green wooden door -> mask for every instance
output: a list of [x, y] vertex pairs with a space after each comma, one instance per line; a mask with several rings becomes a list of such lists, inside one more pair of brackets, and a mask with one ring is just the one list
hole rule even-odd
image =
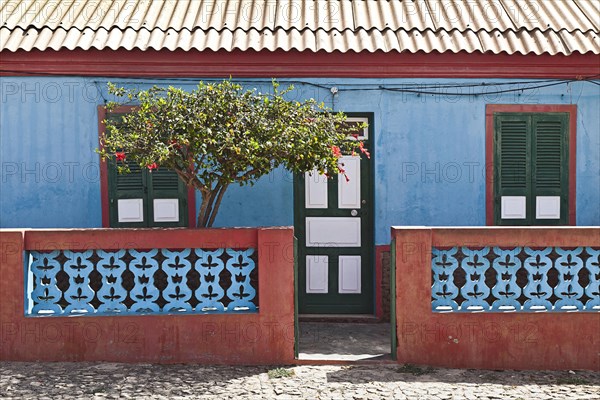
[[[349, 180], [342, 175], [329, 178], [314, 173], [296, 177], [294, 187], [295, 230], [298, 241], [298, 288], [299, 310], [300, 314], [370, 314], [374, 312], [373, 284], [374, 280], [373, 231], [373, 207], [372, 172], [373, 152], [371, 148], [371, 159], [361, 156], [344, 156], [341, 160]], [[369, 126], [358, 139], [363, 141], [368, 149], [372, 126], [368, 120]], [[349, 121], [367, 121], [366, 117], [351, 117]]]

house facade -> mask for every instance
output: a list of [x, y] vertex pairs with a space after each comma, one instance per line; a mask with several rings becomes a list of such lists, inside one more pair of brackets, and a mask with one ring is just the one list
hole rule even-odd
[[298, 244], [300, 313], [380, 314], [385, 310], [386, 254], [389, 250], [390, 226], [600, 225], [600, 11], [595, 1], [575, 0], [562, 2], [493, 0], [479, 1], [315, 1], [167, 1], [3, 1], [0, 28], [0, 109], [1, 154], [0, 228], [71, 228], [193, 226], [201, 195], [185, 188], [168, 170], [143, 171], [127, 176], [117, 175], [96, 153], [106, 114], [103, 107], [111, 99], [106, 83], [142, 88], [167, 84], [191, 90], [198, 81], [231, 79], [247, 87], [269, 92], [272, 78], [295, 88], [290, 97], [299, 100], [312, 98], [369, 125], [361, 137], [372, 157], [345, 159], [351, 182], [308, 175], [298, 178], [281, 169], [263, 178], [254, 187], [229, 187], [214, 225], [218, 227], [294, 225]]

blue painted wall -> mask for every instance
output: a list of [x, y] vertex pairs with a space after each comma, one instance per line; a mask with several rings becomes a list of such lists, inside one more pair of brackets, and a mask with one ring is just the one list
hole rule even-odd
[[[374, 113], [374, 151], [376, 198], [376, 244], [389, 243], [389, 226], [394, 225], [435, 225], [442, 226], [485, 225], [485, 105], [490, 103], [509, 104], [577, 104], [577, 225], [600, 225], [600, 86], [582, 81], [531, 90], [492, 94], [496, 90], [523, 89], [530, 85], [518, 80], [486, 80], [491, 86], [485, 88], [487, 95], [472, 95], [484, 89], [479, 87], [442, 88], [446, 85], [478, 85], [482, 80], [323, 79], [301, 79], [309, 84], [295, 83], [296, 89], [290, 96], [299, 100], [313, 97], [340, 111]], [[2, 77], [0, 81], [0, 154], [1, 160], [0, 227], [101, 227], [100, 189], [97, 149], [98, 127], [97, 106], [110, 99], [105, 89], [106, 79], [16, 77]], [[262, 179], [253, 187], [231, 187], [226, 194], [216, 222], [216, 226], [246, 226], [293, 225], [293, 183], [289, 173], [279, 170]], [[381, 86], [449, 93], [459, 91], [469, 95], [460, 97], [447, 94], [418, 94], [376, 90], [358, 90]], [[126, 85], [148, 86], [152, 83], [192, 87], [193, 81], [114, 81]], [[270, 86], [269, 80], [243, 80], [244, 85], [266, 91]], [[334, 85], [340, 92], [334, 97], [328, 89]], [[425, 85], [440, 85], [432, 90]]]
[[94, 85], [84, 80], [75, 78], [14, 78], [2, 77], [0, 81], [0, 154], [1, 163], [0, 192], [0, 227], [101, 227], [99, 164], [98, 156], [94, 151], [98, 146], [98, 124], [96, 90]]

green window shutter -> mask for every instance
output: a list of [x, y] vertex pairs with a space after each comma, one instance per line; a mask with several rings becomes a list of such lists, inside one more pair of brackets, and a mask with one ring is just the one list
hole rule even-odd
[[130, 168], [131, 172], [127, 174], [119, 174], [114, 160], [111, 160], [108, 165], [109, 197], [109, 218], [111, 227], [148, 227], [147, 210], [148, 206], [146, 188], [146, 178], [145, 174], [138, 165], [130, 164]]
[[[129, 164], [131, 173], [118, 174], [116, 161], [113, 159], [108, 162], [109, 209], [109, 222], [111, 227], [148, 227], [147, 212], [148, 203], [147, 201], [146, 178], [145, 174], [137, 164]], [[105, 117], [119, 126], [125, 113], [111, 113]]]
[[[131, 172], [126, 174], [118, 174], [115, 160], [111, 160], [108, 164], [109, 198], [109, 221], [111, 227], [152, 227], [156, 226], [167, 227], [188, 226], [188, 219], [187, 188], [174, 171], [161, 167], [151, 173], [146, 169], [141, 169], [138, 164], [129, 163]], [[114, 122], [120, 122], [124, 113], [113, 113], [106, 117]]]
[[147, 172], [148, 180], [148, 217], [150, 226], [174, 227], [175, 226], [187, 226], [188, 221], [187, 204], [187, 189], [185, 185], [174, 171], [159, 167], [159, 168], [151, 173]]
[[496, 225], [563, 225], [568, 223], [568, 120], [569, 116], [565, 113], [497, 113], [494, 118], [495, 133], [494, 138], [495, 181], [494, 186], [494, 216]]
[[534, 142], [532, 158], [533, 174], [532, 201], [535, 212], [534, 217], [534, 225], [550, 225], [567, 224], [568, 218], [568, 114], [559, 113], [541, 114], [532, 116], [533, 141]]
[[494, 137], [495, 161], [495, 187], [494, 212], [496, 225], [529, 225], [531, 212], [528, 206], [527, 198], [531, 187], [531, 170], [529, 158], [531, 144], [529, 138], [529, 133], [531, 129], [531, 120], [524, 114], [501, 114], [495, 116], [495, 133]]

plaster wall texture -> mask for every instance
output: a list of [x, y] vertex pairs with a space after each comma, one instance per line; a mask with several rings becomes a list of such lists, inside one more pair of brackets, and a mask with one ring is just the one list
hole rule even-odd
[[[474, 226], [485, 225], [485, 104], [577, 104], [577, 154], [576, 225], [600, 225], [600, 86], [584, 82], [564, 83], [532, 90], [521, 89], [550, 82], [518, 79], [374, 79], [320, 78], [280, 79], [281, 84], [294, 83], [295, 89], [289, 97], [299, 100], [313, 97], [338, 111], [373, 113], [374, 135], [371, 145], [373, 149], [375, 200], [375, 242], [379, 245], [390, 242], [389, 227], [393, 225]], [[98, 106], [111, 99], [106, 91], [106, 78], [48, 77], [1, 77], [0, 126], [1, 156], [0, 227], [65, 228], [101, 227], [101, 202], [98, 148]], [[254, 187], [230, 187], [225, 195], [215, 227], [293, 225], [293, 177], [285, 171], [277, 170], [261, 179]], [[154, 84], [193, 88], [195, 79], [125, 80], [111, 79], [116, 83], [126, 86], [148, 87]], [[269, 79], [238, 79], [246, 87], [268, 92], [270, 86]], [[379, 85], [407, 90], [430, 91], [439, 94], [422, 94], [381, 90]], [[333, 97], [330, 87], [338, 87], [339, 93]], [[490, 86], [471, 86], [485, 82]]]

